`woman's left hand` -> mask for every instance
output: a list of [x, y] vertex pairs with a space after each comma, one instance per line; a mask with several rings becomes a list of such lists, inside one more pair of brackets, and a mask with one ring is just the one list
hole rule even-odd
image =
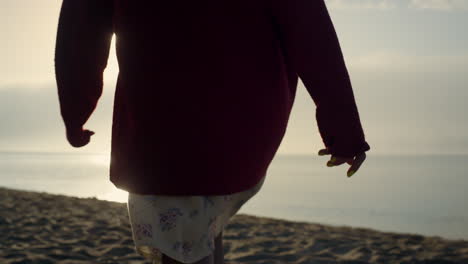
[[[347, 172], [347, 176], [350, 177], [358, 170], [366, 158], [366, 156], [365, 152], [363, 152], [353, 157], [355, 158], [342, 157], [334, 155], [332, 155], [331, 159], [327, 162], [327, 166], [329, 167], [338, 166], [344, 163], [347, 163], [352, 166], [349, 168]], [[329, 155], [331, 154], [328, 148], [324, 149], [321, 149], [317, 154], [321, 156], [325, 155]]]

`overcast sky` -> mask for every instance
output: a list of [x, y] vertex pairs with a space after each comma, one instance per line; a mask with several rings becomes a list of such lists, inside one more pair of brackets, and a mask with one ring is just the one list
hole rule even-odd
[[[465, 30], [468, 23], [468, 0], [327, 0], [327, 4], [337, 31], [351, 78], [366, 138], [371, 146], [369, 154], [468, 153], [468, 128], [466, 114], [468, 110], [464, 100], [468, 97], [468, 35]], [[54, 78], [53, 57], [58, 16], [61, 1], [17, 0], [1, 0], [0, 7], [0, 94], [0, 151], [109, 152], [113, 96], [116, 75], [118, 70], [114, 52], [112, 52], [106, 75], [105, 91], [95, 112], [85, 127], [96, 132], [88, 146], [78, 149], [73, 148], [67, 144], [60, 114]], [[278, 154], [315, 154], [323, 145], [317, 129], [315, 118], [315, 105], [300, 82], [288, 129]]]

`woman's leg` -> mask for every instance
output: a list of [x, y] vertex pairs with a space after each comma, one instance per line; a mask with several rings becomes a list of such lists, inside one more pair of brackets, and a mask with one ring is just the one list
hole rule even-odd
[[[222, 230], [219, 235], [215, 238], [215, 249], [212, 255], [210, 255], [197, 262], [192, 264], [224, 264], [224, 253], [222, 239]], [[179, 262], [171, 258], [164, 254], [162, 254], [162, 264], [184, 264], [181, 262]]]
[[215, 250], [213, 255], [214, 257], [214, 264], [224, 264], [224, 252], [222, 236], [223, 235], [223, 231], [221, 230], [220, 234], [215, 239]]

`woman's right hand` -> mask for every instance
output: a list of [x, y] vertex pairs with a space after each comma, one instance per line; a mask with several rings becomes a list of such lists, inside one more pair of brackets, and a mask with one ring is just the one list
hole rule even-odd
[[[347, 176], [350, 177], [358, 170], [366, 158], [366, 156], [365, 152], [363, 152], [353, 157], [355, 158], [339, 157], [341, 156], [332, 155], [331, 159], [327, 162], [327, 166], [329, 167], [338, 166], [344, 163], [347, 163], [351, 165], [347, 172]], [[319, 156], [329, 155], [331, 154], [328, 148], [324, 149], [321, 149], [318, 153]]]
[[81, 128], [77, 128], [79, 129], [67, 129], [66, 133], [67, 135], [67, 139], [70, 144], [71, 145], [76, 148], [82, 147], [88, 144], [90, 141], [91, 136], [95, 134], [93, 131], [88, 130], [84, 130]]

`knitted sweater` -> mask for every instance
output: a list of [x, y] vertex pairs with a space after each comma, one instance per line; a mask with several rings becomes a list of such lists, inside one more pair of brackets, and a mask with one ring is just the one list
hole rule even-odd
[[103, 90], [103, 72], [106, 67], [112, 35], [115, 34], [119, 71], [114, 104], [111, 151], [110, 180], [118, 188], [138, 194], [181, 195], [225, 195], [246, 190], [254, 186], [264, 176], [284, 136], [295, 97], [298, 78], [302, 80], [316, 107], [315, 115], [321, 138], [334, 156], [351, 157], [370, 149], [363, 132], [350, 80], [337, 36], [326, 6], [323, 0], [253, 0], [150, 1], [128, 0], [63, 0], [58, 27], [55, 60], [56, 78], [62, 118], [67, 130], [81, 129], [95, 109]]

